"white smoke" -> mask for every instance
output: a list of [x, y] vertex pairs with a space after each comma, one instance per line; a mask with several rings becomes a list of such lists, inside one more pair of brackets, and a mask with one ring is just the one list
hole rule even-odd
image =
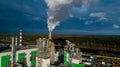
[[45, 0], [46, 4], [47, 2], [48, 10], [47, 12], [48, 16], [48, 21], [47, 19], [48, 27], [48, 28], [51, 33], [53, 29], [58, 25], [59, 25], [60, 22], [64, 20], [70, 16], [71, 16], [71, 13], [72, 7], [81, 7], [83, 5], [88, 5], [92, 3], [99, 1], [97, 0]]

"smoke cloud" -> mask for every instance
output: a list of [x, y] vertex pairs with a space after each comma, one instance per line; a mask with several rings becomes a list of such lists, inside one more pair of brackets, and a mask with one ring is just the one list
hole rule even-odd
[[47, 24], [48, 22], [48, 28], [51, 33], [55, 27], [60, 24], [60, 22], [64, 20], [70, 16], [71, 15], [71, 11], [73, 7], [80, 7], [84, 5], [88, 5], [92, 3], [99, 1], [97, 0], [45, 0], [46, 3], [48, 7], [47, 13], [48, 15]]

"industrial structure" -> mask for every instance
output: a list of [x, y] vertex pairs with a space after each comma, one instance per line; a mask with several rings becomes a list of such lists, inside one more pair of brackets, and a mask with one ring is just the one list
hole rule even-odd
[[19, 46], [22, 46], [22, 30], [20, 30], [19, 37]]
[[[82, 52], [78, 51], [80, 50], [76, 48], [74, 43], [72, 43], [68, 40], [66, 40], [66, 44], [67, 43], [62, 50], [58, 51], [55, 50], [55, 45], [53, 41], [52, 42], [52, 37], [51, 32], [49, 32], [49, 36], [48, 37], [50, 38], [38, 38], [36, 41], [36, 45], [30, 45], [24, 46], [22, 43], [22, 31], [20, 30], [19, 38], [19, 42], [18, 44], [18, 39], [17, 37], [13, 37], [11, 38], [12, 42], [11, 47], [12, 45], [12, 48], [6, 51], [1, 52], [0, 55], [0, 67], [53, 67], [57, 66], [66, 67], [85, 67], [85, 62], [83, 65], [82, 61], [82, 57], [81, 59], [82, 53]], [[91, 58], [90, 60], [92, 60]], [[90, 61], [89, 63], [91, 63]]]
[[37, 50], [36, 46], [31, 45], [25, 46], [22, 45], [22, 30], [20, 30], [19, 37], [19, 41], [17, 37], [17, 36], [11, 38], [11, 42], [12, 40], [11, 45], [11, 49], [5, 48], [4, 47], [5, 50], [0, 52], [0, 67], [27, 67], [25, 66], [32, 67], [36, 67], [36, 59], [38, 48]]
[[[36, 65], [36, 60], [37, 52], [37, 48], [29, 48], [31, 49], [26, 48], [25, 49], [17, 50], [15, 56], [16, 54], [15, 62], [16, 62], [22, 65], [22, 67], [29, 66], [27, 67], [32, 67], [30, 66], [35, 67]], [[12, 62], [12, 54], [9, 50], [8, 52], [4, 52], [0, 53], [0, 67], [10, 67], [10, 66]]]
[[38, 53], [38, 55], [36, 59], [37, 61], [36, 67], [48, 67], [50, 65], [50, 61], [49, 57], [50, 55], [49, 56], [49, 51], [48, 47], [49, 49], [48, 39], [44, 38], [39, 38], [37, 41], [38, 51], [37, 55]]

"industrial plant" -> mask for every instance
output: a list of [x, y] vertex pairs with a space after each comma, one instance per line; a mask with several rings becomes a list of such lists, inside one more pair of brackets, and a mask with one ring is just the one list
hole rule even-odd
[[120, 67], [120, 0], [0, 0], [0, 54], [0, 67]]
[[22, 30], [20, 30], [19, 37], [19, 39], [17, 36], [13, 37], [11, 37], [11, 41], [12, 41], [10, 45], [11, 47], [12, 48], [7, 48], [4, 50], [0, 52], [0, 67], [81, 67], [92, 66], [96, 65], [95, 59], [96, 60], [94, 56], [87, 56], [88, 59], [85, 58], [86, 55], [85, 55], [80, 51], [81, 50], [75, 47], [76, 46], [75, 44], [70, 42], [69, 40], [64, 40], [66, 41], [66, 45], [61, 48], [58, 50], [56, 50], [55, 46], [56, 46], [52, 39], [52, 35], [51, 32], [49, 33], [48, 38], [40, 38], [36, 39], [36, 45], [28, 45], [26, 46], [22, 44]]
[[11, 37], [11, 41], [10, 48], [4, 48], [4, 50], [1, 50], [0, 55], [0, 67], [112, 67], [113, 64], [108, 62], [104, 62], [100, 61], [97, 55], [87, 54], [81, 51], [82, 50], [78, 48], [76, 44], [73, 43], [68, 40], [65, 40], [66, 44], [63, 46], [62, 46], [55, 44], [52, 38], [52, 36], [51, 32], [49, 33], [48, 38], [44, 38], [38, 37], [40, 38], [36, 39], [36, 45], [25, 45], [22, 43], [23, 39], [22, 39], [23, 37], [22, 30], [20, 30], [19, 36], [20, 37], [16, 36]]

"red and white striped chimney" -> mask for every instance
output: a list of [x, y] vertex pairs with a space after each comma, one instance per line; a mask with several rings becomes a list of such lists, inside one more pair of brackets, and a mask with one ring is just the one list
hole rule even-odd
[[22, 30], [20, 30], [19, 37], [19, 46], [22, 46]]

